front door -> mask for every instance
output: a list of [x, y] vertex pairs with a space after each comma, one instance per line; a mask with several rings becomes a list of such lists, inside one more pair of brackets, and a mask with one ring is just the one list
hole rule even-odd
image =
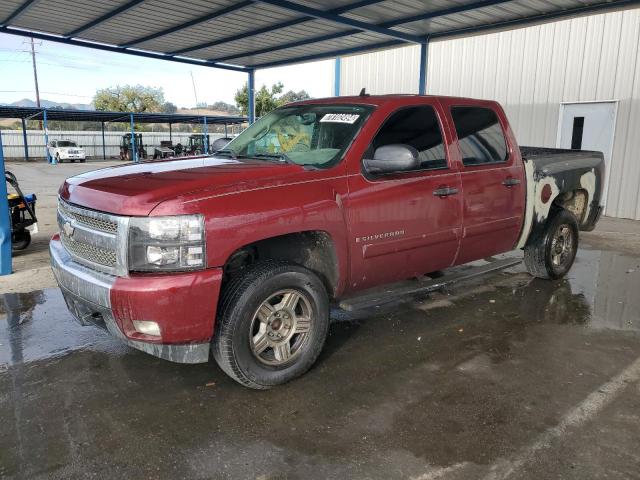
[[557, 143], [558, 148], [599, 151], [603, 153], [605, 164], [605, 187], [602, 198], [606, 199], [611, 158], [613, 146], [617, 108], [617, 102], [613, 101], [599, 102], [569, 103], [561, 104]]
[[365, 155], [370, 156], [381, 146], [397, 144], [407, 145], [418, 150], [420, 166], [414, 170], [374, 176], [365, 172], [349, 177], [348, 217], [350, 233], [351, 269], [351, 289], [358, 289], [422, 275], [451, 266], [457, 252], [461, 226], [462, 190], [456, 164], [451, 162], [448, 150], [450, 139], [443, 138], [441, 116], [437, 102], [421, 99], [420, 104], [404, 106], [391, 113], [372, 141]]

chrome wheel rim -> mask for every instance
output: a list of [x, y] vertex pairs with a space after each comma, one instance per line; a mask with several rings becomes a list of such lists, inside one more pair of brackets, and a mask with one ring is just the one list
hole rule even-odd
[[312, 321], [312, 311], [310, 302], [305, 293], [292, 289], [285, 289], [277, 292], [266, 299], [255, 312], [250, 327], [250, 342], [252, 353], [261, 363], [272, 366], [281, 366], [290, 362], [301, 353], [307, 343]]
[[551, 260], [553, 265], [557, 267], [563, 266], [571, 256], [573, 253], [573, 233], [569, 225], [563, 224], [558, 229], [552, 239], [551, 248]]

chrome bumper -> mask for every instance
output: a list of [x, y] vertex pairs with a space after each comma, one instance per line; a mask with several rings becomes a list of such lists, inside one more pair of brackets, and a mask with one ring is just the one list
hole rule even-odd
[[74, 261], [59, 240], [51, 240], [50, 245], [50, 254], [52, 269], [69, 310], [82, 325], [94, 325], [105, 329], [112, 335], [132, 347], [160, 358], [179, 363], [203, 363], [208, 362], [210, 343], [194, 344], [163, 344], [144, 342], [128, 338], [122, 333], [115, 320], [111, 306], [111, 291], [115, 283], [116, 277], [93, 270]]

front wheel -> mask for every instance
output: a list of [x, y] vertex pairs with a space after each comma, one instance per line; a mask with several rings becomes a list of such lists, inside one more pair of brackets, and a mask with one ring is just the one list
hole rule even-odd
[[530, 274], [538, 278], [557, 279], [563, 277], [569, 270], [574, 262], [578, 247], [578, 224], [575, 216], [570, 212], [564, 209], [558, 211], [548, 220], [542, 233], [531, 239], [524, 249], [524, 258], [526, 267]]
[[212, 343], [213, 356], [224, 372], [243, 385], [255, 389], [264, 389], [285, 383], [305, 373], [315, 362], [325, 342], [329, 324], [329, 299], [324, 285], [314, 273], [301, 266], [284, 262], [265, 262], [251, 267], [230, 282], [224, 289], [214, 337]]

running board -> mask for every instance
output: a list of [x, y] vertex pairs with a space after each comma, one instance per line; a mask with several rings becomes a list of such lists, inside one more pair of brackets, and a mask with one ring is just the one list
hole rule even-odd
[[496, 260], [480, 266], [471, 266], [434, 279], [426, 277], [424, 279], [405, 281], [379, 288], [370, 289], [356, 295], [343, 298], [339, 303], [339, 307], [347, 311], [353, 311], [377, 306], [398, 301], [400, 297], [411, 295], [428, 293], [442, 289], [462, 281], [515, 266], [521, 263], [522, 258], [505, 258], [507, 259]]

